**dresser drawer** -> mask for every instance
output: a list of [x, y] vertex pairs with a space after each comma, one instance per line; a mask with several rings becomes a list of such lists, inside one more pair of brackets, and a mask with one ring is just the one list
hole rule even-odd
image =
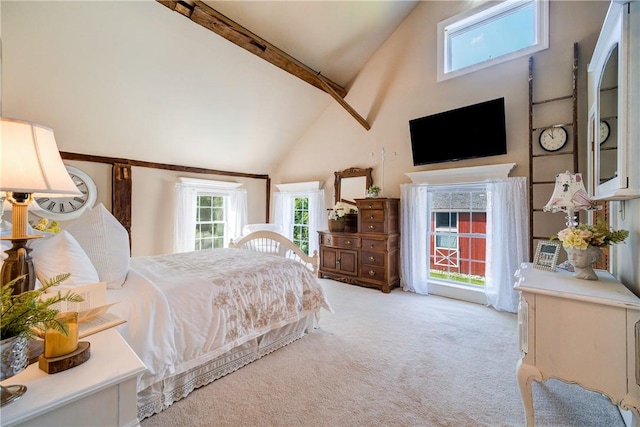
[[384, 267], [368, 265], [361, 265], [361, 271], [360, 278], [367, 280], [374, 280], [382, 282], [386, 280], [386, 272]]
[[381, 200], [357, 200], [359, 210], [366, 209], [373, 209], [384, 210], [385, 208], [385, 201]]
[[384, 233], [385, 231], [385, 222], [383, 221], [363, 221], [362, 224], [362, 229], [359, 231], [362, 233]]
[[353, 248], [360, 248], [360, 238], [356, 236], [346, 236], [331, 235], [323, 234], [321, 240], [321, 244], [324, 245], [333, 247], [350, 249]]
[[362, 238], [361, 242], [361, 246], [363, 250], [382, 251], [387, 251], [387, 240], [376, 239]]
[[362, 216], [362, 222], [379, 222], [384, 221], [385, 217], [385, 210], [364, 209], [360, 211], [360, 215]]
[[367, 268], [370, 266], [378, 266], [385, 267], [385, 253], [377, 252], [361, 251], [361, 264], [363, 265], [363, 269]]

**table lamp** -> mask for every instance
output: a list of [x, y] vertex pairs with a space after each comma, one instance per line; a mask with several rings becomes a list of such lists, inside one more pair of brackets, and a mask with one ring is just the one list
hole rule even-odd
[[582, 210], [592, 210], [597, 208], [593, 203], [584, 186], [582, 176], [579, 172], [574, 174], [567, 171], [556, 175], [555, 186], [551, 197], [547, 204], [543, 207], [543, 211], [550, 211], [554, 213], [560, 211], [567, 213], [567, 227], [574, 227], [578, 224], [576, 220], [575, 212]]
[[12, 235], [1, 239], [12, 241], [12, 247], [6, 251], [7, 255], [1, 270], [1, 286], [22, 275], [28, 276], [14, 288], [12, 293], [17, 294], [35, 288], [35, 272], [28, 244], [30, 240], [41, 236], [27, 234], [28, 217], [27, 213], [28, 205], [32, 202], [34, 193], [52, 196], [81, 194], [67, 172], [56, 145], [54, 134], [51, 128], [26, 121], [0, 117], [0, 191], [6, 192], [6, 197], [12, 206]]

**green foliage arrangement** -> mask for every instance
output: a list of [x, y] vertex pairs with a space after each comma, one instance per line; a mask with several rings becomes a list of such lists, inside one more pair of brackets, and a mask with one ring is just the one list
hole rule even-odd
[[368, 188], [367, 192], [373, 194], [379, 193], [381, 190], [381, 188], [375, 185], [373, 185]]
[[69, 277], [71, 273], [65, 273], [48, 280], [41, 288], [13, 295], [13, 285], [25, 279], [25, 276], [21, 276], [2, 286], [1, 303], [0, 327], [2, 340], [20, 335], [30, 338], [36, 335], [37, 328], [43, 329], [51, 328], [66, 334], [67, 330], [65, 324], [55, 319], [59, 311], [50, 307], [54, 304], [62, 301], [77, 302], [84, 301], [81, 296], [70, 291], [65, 293], [59, 292], [52, 297], [46, 298], [41, 297], [50, 288], [59, 284]]

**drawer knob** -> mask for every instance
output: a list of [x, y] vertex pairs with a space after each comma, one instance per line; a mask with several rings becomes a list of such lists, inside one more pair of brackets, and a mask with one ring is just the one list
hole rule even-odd
[[347, 240], [349, 241], [346, 241], [346, 245], [351, 245], [351, 241]]
[[376, 275], [375, 271], [371, 270], [368, 272], [369, 276], [374, 276]]
[[372, 230], [376, 228], [376, 226], [374, 225], [370, 225], [369, 228], [370, 229]]
[[371, 215], [370, 218], [372, 220], [375, 218], [374, 215]]
[[368, 208], [372, 208], [373, 207], [371, 203], [370, 205], [369, 203]]
[[370, 248], [374, 248], [375, 246], [376, 245], [372, 244], [371, 243]]
[[370, 256], [369, 259], [369, 261], [375, 261], [375, 257], [374, 256]]

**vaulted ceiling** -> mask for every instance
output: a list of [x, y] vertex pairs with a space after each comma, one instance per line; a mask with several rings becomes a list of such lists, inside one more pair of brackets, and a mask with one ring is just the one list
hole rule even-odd
[[[415, 7], [419, 1], [211, 1], [189, 1], [180, 3], [169, 1], [157, 0], [186, 16], [191, 16], [194, 8], [209, 10], [209, 15], [219, 14], [257, 38], [265, 41], [309, 70], [323, 76], [319, 77], [320, 83], [311, 83], [321, 90], [311, 90], [316, 102], [309, 102], [309, 87], [289, 93], [296, 112], [292, 115], [282, 111], [261, 111], [260, 115], [271, 114], [271, 118], [267, 120], [278, 133], [277, 139], [266, 141], [272, 153], [285, 151], [322, 112], [333, 98], [343, 105], [345, 114], [349, 114], [367, 130], [370, 126], [367, 119], [345, 100], [350, 85], [366, 62]], [[266, 82], [274, 92], [290, 92], [293, 76], [286, 76], [281, 83], [288, 87], [280, 87], [272, 82]], [[252, 98], [253, 94], [242, 87], [236, 87], [236, 96]], [[264, 117], [252, 117], [246, 114], [241, 120], [250, 123], [265, 121]], [[227, 58], [229, 63], [221, 63], [220, 66], [236, 66], [234, 58]], [[209, 29], [217, 30], [218, 23], [209, 23]], [[333, 90], [336, 86], [345, 89], [339, 93]], [[244, 52], [238, 51], [233, 55], [244, 56]], [[213, 32], [210, 37], [221, 37]], [[260, 80], [262, 76], [256, 75], [255, 79]]]
[[[65, 151], [205, 167], [220, 170], [254, 173], [271, 173], [289, 149], [335, 100], [326, 92], [280, 69], [165, 6], [163, 1], [145, 1], [37, 2], [1, 2], [3, 57], [3, 113], [40, 122], [54, 127], [60, 148]], [[349, 102], [349, 87], [368, 60], [417, 5], [418, 1], [208, 1], [202, 4], [212, 8], [346, 90], [345, 102]], [[368, 111], [360, 111], [365, 120]], [[186, 1], [187, 6], [200, 2]]]

